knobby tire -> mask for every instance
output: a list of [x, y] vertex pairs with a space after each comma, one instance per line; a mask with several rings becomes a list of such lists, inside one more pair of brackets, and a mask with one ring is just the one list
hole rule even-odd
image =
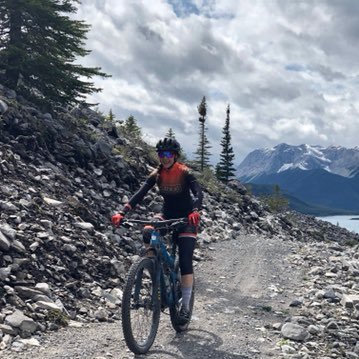
[[[153, 258], [144, 257], [132, 265], [129, 271], [127, 282], [123, 293], [122, 306], [122, 328], [126, 344], [131, 351], [136, 354], [144, 354], [150, 349], [155, 339], [159, 325], [160, 315], [160, 310], [159, 289], [156, 282], [155, 263]], [[148, 326], [147, 330], [145, 327], [146, 323]]]

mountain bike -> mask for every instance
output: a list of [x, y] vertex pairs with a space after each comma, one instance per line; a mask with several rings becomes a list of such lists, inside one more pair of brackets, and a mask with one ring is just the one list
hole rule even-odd
[[[146, 254], [131, 266], [125, 286], [122, 301], [122, 328], [126, 344], [131, 351], [136, 354], [144, 354], [149, 350], [155, 339], [159, 324], [161, 310], [168, 308], [172, 325], [176, 332], [181, 332], [187, 330], [189, 322], [182, 326], [179, 321], [179, 313], [182, 301], [181, 288], [181, 277], [175, 241], [175, 230], [182, 225], [188, 223], [187, 218], [156, 221], [148, 221], [125, 219], [121, 226], [130, 227], [135, 224], [152, 226], [150, 246], [146, 249]], [[191, 319], [194, 301], [194, 286], [189, 309]], [[162, 235], [163, 230], [167, 231], [167, 237], [172, 234], [169, 246], [165, 241], [166, 235]]]

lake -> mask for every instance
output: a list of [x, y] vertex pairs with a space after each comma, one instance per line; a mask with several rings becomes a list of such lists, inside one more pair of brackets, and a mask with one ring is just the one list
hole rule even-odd
[[[334, 216], [316, 217], [317, 218], [331, 223], [347, 229], [354, 232], [359, 233], [359, 214], [357, 215], [338, 215]], [[351, 218], [358, 218], [358, 220], [351, 220]]]

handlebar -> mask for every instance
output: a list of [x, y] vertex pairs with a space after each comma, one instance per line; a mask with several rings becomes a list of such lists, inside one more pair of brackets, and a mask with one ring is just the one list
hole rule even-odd
[[177, 227], [179, 225], [188, 223], [188, 218], [176, 218], [178, 219], [160, 220], [144, 220], [128, 219], [124, 219], [120, 225], [130, 227], [132, 223], [133, 224], [144, 225], [148, 225], [152, 226], [157, 229], [165, 229]]

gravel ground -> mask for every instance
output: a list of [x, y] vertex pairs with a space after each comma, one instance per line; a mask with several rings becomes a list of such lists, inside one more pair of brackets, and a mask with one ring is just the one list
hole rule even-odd
[[169, 316], [162, 313], [159, 331], [154, 344], [146, 356], [134, 356], [126, 347], [122, 334], [120, 322], [83, 324], [80, 328], [68, 327], [55, 332], [43, 334], [38, 338], [41, 347], [29, 347], [21, 352], [7, 351], [1, 352], [1, 357], [10, 359], [19, 358], [43, 359], [102, 358], [187, 358], [255, 359], [276, 358], [280, 356], [280, 352], [275, 343], [281, 339], [279, 334], [272, 330], [267, 330], [272, 324], [284, 321], [289, 312], [289, 304], [293, 299], [303, 275], [300, 268], [293, 267], [289, 260], [290, 255], [299, 249], [300, 243], [251, 235], [243, 235], [234, 240], [212, 244], [205, 249], [206, 260], [196, 263], [196, 299], [193, 320], [188, 331], [177, 335], [171, 327]]

